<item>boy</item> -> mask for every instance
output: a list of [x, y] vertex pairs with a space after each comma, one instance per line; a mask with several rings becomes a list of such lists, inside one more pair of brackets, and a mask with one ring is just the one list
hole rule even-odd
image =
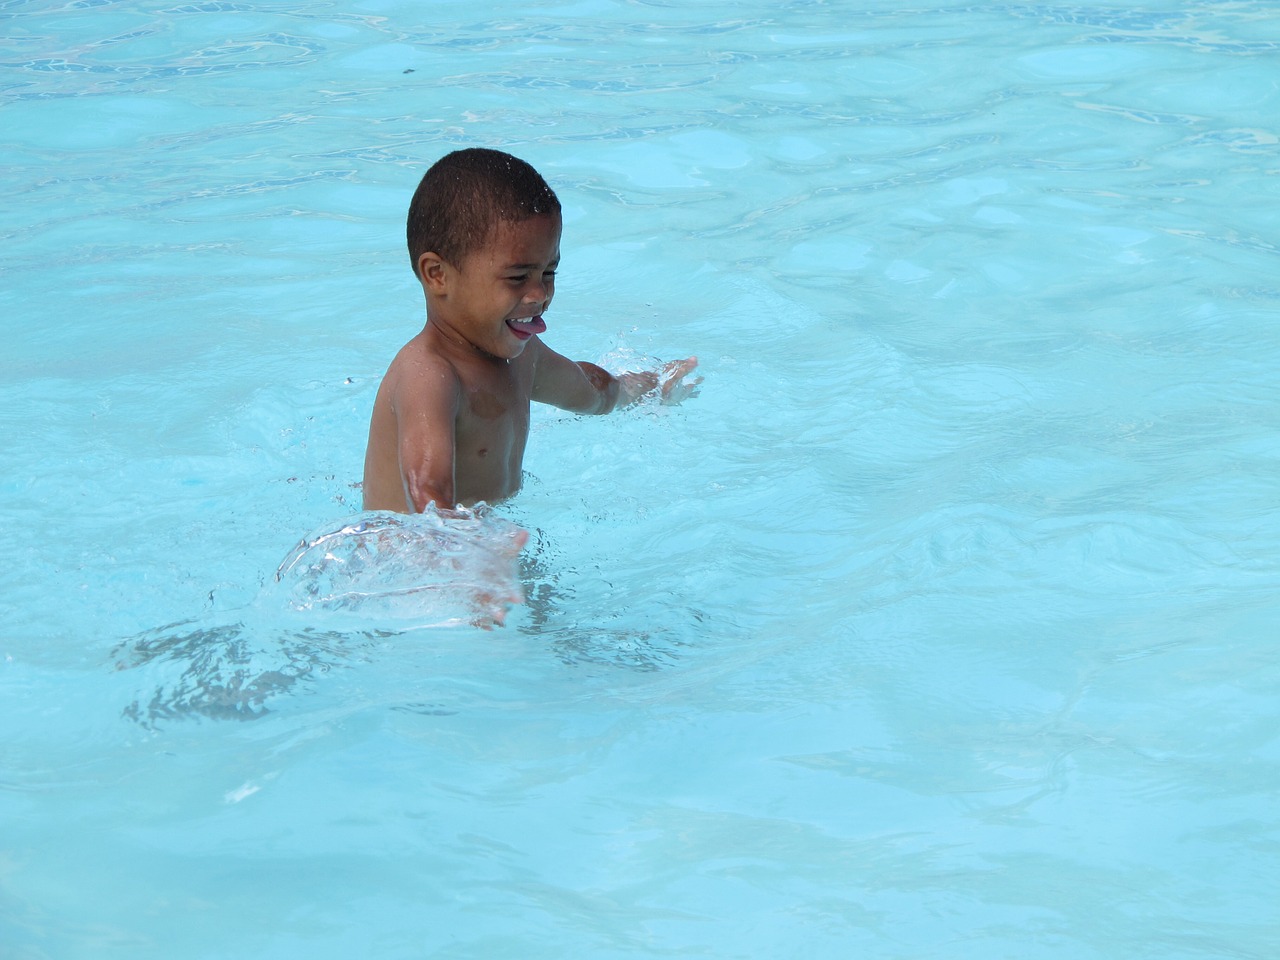
[[468, 149], [447, 154], [424, 174], [410, 206], [406, 232], [411, 260], [426, 297], [427, 325], [396, 355], [378, 391], [370, 424], [363, 483], [364, 509], [421, 512], [432, 502], [441, 510], [510, 498], [520, 488], [532, 399], [580, 414], [603, 414], [631, 403], [660, 386], [664, 402], [675, 403], [694, 393], [698, 382], [683, 379], [696, 367], [696, 357], [670, 364], [661, 372], [611, 374], [594, 364], [570, 361], [546, 346], [539, 337], [547, 329], [543, 316], [553, 297], [561, 231], [560, 201], [532, 166], [498, 150]]

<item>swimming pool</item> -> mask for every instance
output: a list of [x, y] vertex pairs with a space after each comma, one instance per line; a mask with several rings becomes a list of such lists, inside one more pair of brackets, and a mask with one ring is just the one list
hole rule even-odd
[[[1147, 4], [579, 2], [428, 8], [400, 1], [341, 4], [85, 2], [0, 4], [3, 380], [4, 629], [0, 640], [0, 944], [15, 958], [183, 957], [1268, 957], [1280, 950], [1276, 629], [1280, 560], [1276, 179], [1280, 169], [1280, 19], [1263, 0]], [[367, 416], [380, 374], [423, 315], [400, 237], [408, 197], [426, 164], [456, 145], [500, 146], [542, 170], [565, 204], [564, 262], [547, 340], [568, 355], [612, 364], [697, 353], [708, 381], [695, 402], [584, 421], [541, 410], [529, 443], [527, 488], [502, 513], [531, 530], [529, 601], [502, 630], [407, 629], [264, 613], [275, 567], [302, 536], [355, 511]]]

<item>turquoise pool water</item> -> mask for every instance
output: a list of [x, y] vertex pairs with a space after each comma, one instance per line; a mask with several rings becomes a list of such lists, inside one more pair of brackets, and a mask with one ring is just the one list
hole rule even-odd
[[[2, 525], [10, 561], [0, 575], [0, 954], [14, 958], [578, 957], [1261, 958], [1280, 953], [1280, 667], [1280, 379], [1280, 15], [1264, 0], [1140, 3], [568, 3], [12, 2], [0, 3]], [[532, 531], [525, 604], [496, 632], [277, 613], [272, 574], [301, 537], [355, 512], [367, 417], [380, 374], [423, 315], [401, 240], [407, 198], [428, 163], [461, 144], [503, 147], [538, 165], [565, 203], [564, 266], [546, 338], [563, 353], [612, 365], [697, 353], [707, 380], [696, 401], [591, 421], [537, 413], [522, 494], [501, 513]]]

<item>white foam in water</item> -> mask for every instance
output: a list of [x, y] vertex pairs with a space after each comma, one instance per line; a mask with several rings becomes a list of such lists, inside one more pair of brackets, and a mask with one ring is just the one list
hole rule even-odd
[[501, 625], [510, 606], [524, 601], [517, 568], [517, 557], [528, 536], [523, 529], [495, 515], [482, 504], [471, 510], [460, 508], [451, 515], [441, 514], [432, 503], [424, 514], [366, 513], [351, 517], [304, 538], [282, 563], [274, 575], [279, 593], [269, 587], [265, 599], [279, 596], [292, 610], [346, 611], [367, 620], [391, 620], [416, 626]]

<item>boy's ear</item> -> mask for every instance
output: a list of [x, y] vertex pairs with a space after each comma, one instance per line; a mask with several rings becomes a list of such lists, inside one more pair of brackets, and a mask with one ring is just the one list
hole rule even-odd
[[435, 294], [441, 294], [445, 291], [446, 269], [446, 263], [440, 256], [433, 252], [428, 251], [421, 254], [417, 261], [417, 273], [424, 288]]

